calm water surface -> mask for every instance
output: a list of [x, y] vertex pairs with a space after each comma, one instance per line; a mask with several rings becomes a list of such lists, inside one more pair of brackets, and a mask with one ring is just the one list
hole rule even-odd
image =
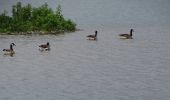
[[[170, 25], [168, 21], [169, 17], [168, 0], [156, 0], [154, 3], [150, 4], [153, 0], [148, 0], [149, 3], [142, 1], [141, 2], [133, 0], [126, 2], [122, 0], [108, 0], [104, 1], [100, 0], [85, 0], [64, 0], [60, 2], [63, 8], [63, 12], [67, 17], [76, 21], [79, 28], [84, 30], [71, 33], [67, 33], [59, 35], [11, 36], [0, 36], [0, 49], [9, 48], [9, 44], [13, 41], [16, 45], [14, 49], [16, 53], [13, 57], [3, 55], [3, 52], [0, 53], [0, 100], [169, 100], [170, 96], [170, 42]], [[134, 28], [134, 39], [130, 40], [125, 40], [119, 39], [118, 34], [129, 32], [129, 28]], [[46, 43], [48, 40], [51, 45], [51, 51], [47, 52], [40, 52], [38, 49], [38, 45]], [[86, 39], [86, 35], [93, 34], [95, 29], [99, 31], [98, 40], [96, 41], [90, 41]], [[120, 11], [126, 8], [125, 12], [121, 13], [115, 10], [119, 6], [116, 4], [121, 4]], [[152, 14], [147, 12], [151, 4], [152, 6], [150, 10]], [[152, 15], [158, 15], [160, 16], [153, 17]], [[143, 2], [143, 6], [139, 5]], [[120, 18], [123, 14], [125, 16]], [[132, 17], [131, 13], [133, 14], [133, 19]], [[160, 3], [160, 1], [165, 1]]]

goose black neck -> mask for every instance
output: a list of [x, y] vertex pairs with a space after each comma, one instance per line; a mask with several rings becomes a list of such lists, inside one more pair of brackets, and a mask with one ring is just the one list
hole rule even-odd
[[95, 31], [95, 37], [97, 37], [97, 31]]
[[11, 43], [10, 48], [10, 50], [13, 50], [13, 45]]
[[130, 31], [130, 36], [132, 36], [133, 30], [132, 28]]

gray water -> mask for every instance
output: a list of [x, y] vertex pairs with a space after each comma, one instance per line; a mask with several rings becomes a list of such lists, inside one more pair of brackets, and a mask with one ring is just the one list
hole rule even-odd
[[[169, 20], [170, 16], [169, 9], [169, 0], [121, 0], [61, 0], [63, 1], [58, 1], [62, 6], [64, 17], [73, 19], [81, 30], [71, 33], [67, 33], [59, 35], [40, 35], [27, 36], [23, 35], [15, 36], [8, 36], [4, 35], [0, 36], [0, 49], [9, 48], [9, 44], [13, 41], [16, 45], [14, 49], [16, 53], [13, 57], [3, 55], [3, 52], [0, 53], [0, 100], [169, 100], [170, 96], [170, 37], [170, 24]], [[134, 39], [124, 40], [119, 38], [118, 34], [129, 32], [129, 28], [134, 28]], [[38, 45], [46, 43], [48, 40], [51, 45], [51, 51], [40, 52], [38, 49]], [[86, 35], [94, 34], [94, 30], [98, 30], [98, 41], [90, 41], [86, 39]], [[8, 5], [14, 3], [14, 1], [0, 1]], [[51, 7], [53, 7], [54, 1], [49, 1]], [[35, 1], [28, 1], [31, 2], [35, 5]]]

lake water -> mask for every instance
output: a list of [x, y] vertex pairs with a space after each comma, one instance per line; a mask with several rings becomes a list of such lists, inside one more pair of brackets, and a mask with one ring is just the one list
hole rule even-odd
[[[81, 30], [71, 33], [67, 33], [59, 35], [40, 35], [26, 36], [22, 35], [16, 36], [8, 36], [4, 35], [0, 36], [0, 49], [9, 48], [9, 44], [13, 41], [16, 45], [14, 49], [16, 53], [13, 57], [3, 55], [3, 52], [0, 53], [0, 100], [169, 100], [170, 96], [170, 9], [170, 0], [127, 0], [129, 1], [121, 0], [61, 0], [63, 1], [58, 1], [62, 7], [64, 16], [67, 18], [73, 19]], [[134, 39], [124, 40], [119, 38], [118, 34], [123, 33], [128, 33], [130, 28], [134, 28]], [[48, 40], [51, 45], [51, 50], [48, 52], [40, 52], [38, 49], [38, 45], [46, 43]], [[95, 30], [98, 30], [98, 41], [90, 41], [86, 39], [86, 35], [93, 34]], [[54, 2], [49, 0], [50, 6], [53, 7]], [[6, 6], [15, 1], [7, 2], [6, 0]], [[35, 4], [35, 1], [28, 1]]]

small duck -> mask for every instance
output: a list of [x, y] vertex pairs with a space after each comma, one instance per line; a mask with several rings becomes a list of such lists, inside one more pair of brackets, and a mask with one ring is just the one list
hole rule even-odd
[[120, 37], [127, 39], [133, 39], [132, 34], [134, 31], [133, 29], [130, 29], [130, 34], [119, 34]]
[[89, 40], [93, 39], [94, 40], [98, 39], [97, 38], [98, 31], [96, 30], [94, 35], [90, 35], [86, 36], [90, 39]]
[[11, 55], [15, 54], [14, 49], [13, 51], [13, 46], [17, 46], [13, 43], [10, 44], [10, 49], [3, 49], [4, 53], [4, 55]]
[[38, 49], [41, 51], [46, 51], [50, 50], [50, 45], [48, 41], [46, 44], [39, 45], [40, 48]]

